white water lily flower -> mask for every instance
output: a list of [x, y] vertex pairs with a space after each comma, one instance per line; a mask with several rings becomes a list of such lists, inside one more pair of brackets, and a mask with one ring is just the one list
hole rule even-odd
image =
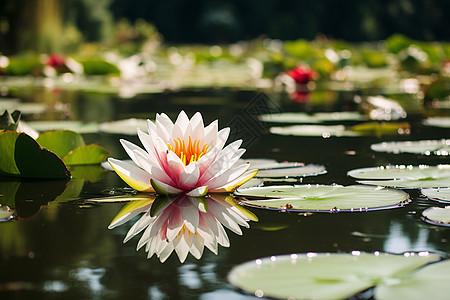
[[240, 148], [242, 140], [235, 141], [224, 147], [230, 132], [230, 128], [225, 128], [219, 131], [217, 120], [205, 127], [203, 122], [202, 115], [197, 112], [190, 120], [185, 112], [181, 110], [174, 124], [166, 114], [157, 114], [155, 124], [148, 119], [148, 135], [138, 129], [138, 136], [145, 150], [136, 145], [125, 140], [120, 140], [122, 145], [137, 167], [126, 162], [111, 158], [107, 159], [119, 176], [134, 189], [144, 192], [156, 192], [160, 194], [187, 194], [191, 196], [201, 196], [209, 192], [231, 192], [250, 179], [256, 174], [258, 170], [248, 170], [250, 164], [244, 164], [233, 166], [244, 153], [245, 149]]
[[[155, 255], [163, 262], [175, 251], [179, 258], [180, 262], [184, 262], [190, 252], [195, 258], [200, 259], [205, 246], [217, 255], [219, 245], [227, 248], [230, 244], [224, 226], [237, 234], [242, 235], [241, 226], [248, 228], [248, 220], [258, 221], [257, 217], [244, 208], [234, 203], [231, 196], [222, 194], [213, 194], [206, 198], [190, 197], [183, 195], [179, 196], [175, 199], [159, 198], [134, 203], [130, 202], [111, 223], [110, 229], [120, 225], [131, 219], [139, 213], [146, 210], [142, 216], [130, 229], [124, 240], [124, 244], [139, 233], [143, 232], [137, 246], [137, 250], [145, 246], [148, 259]], [[150, 207], [154, 205], [160, 207], [154, 210]], [[153, 201], [149, 207], [149, 201]]]

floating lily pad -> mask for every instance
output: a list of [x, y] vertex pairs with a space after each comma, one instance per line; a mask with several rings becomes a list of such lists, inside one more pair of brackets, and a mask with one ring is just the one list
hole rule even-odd
[[42, 146], [54, 152], [68, 165], [80, 165], [99, 164], [104, 161], [109, 156], [109, 152], [104, 148], [94, 144], [89, 145], [85, 145], [83, 138], [79, 133], [68, 130], [62, 130], [60, 131], [51, 131], [41, 134], [37, 140]]
[[352, 170], [347, 173], [349, 176], [360, 179], [388, 179], [390, 180], [359, 181], [357, 182], [364, 184], [384, 186], [410, 188], [427, 188], [450, 187], [450, 165], [443, 165], [431, 166], [423, 165], [415, 166], [396, 165], [392, 166], [378, 167], [368, 168], [364, 168]]
[[0, 130], [5, 130], [16, 131], [20, 120], [21, 114], [21, 112], [16, 110], [12, 113], [10, 114], [6, 109], [2, 115], [0, 115]]
[[80, 165], [99, 164], [107, 159], [109, 155], [109, 151], [104, 148], [94, 144], [90, 144], [92, 145], [82, 146], [77, 148], [71, 151], [63, 158], [64, 162], [68, 165]]
[[53, 152], [61, 158], [65, 156], [74, 149], [85, 145], [84, 141], [82, 137], [79, 133], [73, 131], [67, 130], [60, 130], [58, 131], [51, 131], [40, 134], [36, 141], [43, 147]]
[[[423, 274], [411, 272], [429, 263], [441, 259], [437, 254], [421, 253], [406, 253], [402, 255], [389, 254], [376, 252], [372, 254], [353, 251], [352, 254], [341, 254], [319, 253], [295, 254], [269, 257], [244, 263], [232, 269], [227, 279], [237, 287], [258, 297], [268, 297], [282, 299], [325, 299], [329, 300], [338, 299], [345, 299], [370, 288], [376, 286], [376, 299], [424, 299], [416, 296], [408, 297], [398, 297], [388, 298], [391, 293], [401, 293], [401, 287], [406, 286], [412, 291], [422, 288], [414, 285], [418, 277], [423, 278]], [[432, 289], [426, 289], [428, 293], [426, 298], [443, 299], [449, 295], [448, 275], [447, 262], [442, 267], [438, 267], [438, 274], [431, 276], [438, 281], [433, 286], [440, 284], [440, 288]], [[424, 267], [423, 272], [429, 273]], [[440, 279], [438, 275], [444, 275]]]
[[385, 152], [398, 154], [399, 153], [407, 153], [428, 155], [432, 154], [441, 155], [449, 155], [450, 151], [450, 139], [443, 139], [441, 140], [422, 140], [416, 141], [384, 142], [371, 145], [371, 149], [378, 152]]
[[242, 197], [241, 203], [248, 206], [256, 207], [266, 209], [288, 211], [305, 212], [358, 212], [399, 207], [409, 202], [409, 195], [403, 191], [385, 188], [364, 186], [360, 185], [350, 186], [330, 185], [332, 186], [320, 185], [297, 185], [295, 186], [276, 186], [256, 187], [244, 189], [238, 189], [235, 193], [236, 196]]
[[450, 203], [450, 188], [439, 188], [435, 189], [431, 188], [426, 188], [428, 189], [422, 189], [421, 192], [423, 194], [430, 199], [435, 200], [442, 202]]
[[133, 135], [137, 135], [137, 130], [138, 128], [143, 131], [147, 131], [147, 119], [140, 119], [130, 118], [130, 119], [115, 121], [103, 123], [99, 125], [99, 131], [107, 133], [116, 134]]
[[281, 135], [304, 136], [320, 136], [326, 138], [332, 136], [340, 137], [343, 136], [350, 136], [348, 137], [361, 136], [356, 132], [346, 129], [345, 125], [293, 125], [295, 126], [276, 127], [272, 127], [269, 129], [271, 133]]
[[39, 132], [43, 132], [57, 130], [68, 130], [75, 131], [82, 134], [91, 133], [97, 133], [99, 129], [99, 125], [96, 123], [84, 123], [80, 121], [69, 121], [66, 120], [62, 121], [33, 121], [27, 122], [29, 126]]
[[269, 129], [271, 133], [281, 135], [304, 136], [320, 136], [326, 138], [333, 136], [338, 137], [375, 136], [409, 134], [409, 123], [398, 123], [376, 122], [367, 122], [347, 127], [343, 125], [297, 125], [281, 127], [272, 127]]
[[240, 164], [249, 163], [252, 169], [258, 169], [258, 173], [254, 177], [261, 178], [279, 178], [298, 177], [313, 176], [326, 173], [326, 170], [324, 166], [311, 164], [306, 165], [300, 162], [278, 162], [274, 160], [268, 159], [241, 159], [235, 164]]
[[50, 178], [54, 179], [70, 177], [70, 173], [63, 161], [54, 153], [42, 147], [31, 137], [24, 133], [20, 133], [11, 131], [0, 133], [0, 173], [4, 175], [26, 178]]
[[311, 115], [306, 113], [300, 112], [287, 112], [285, 113], [260, 115], [259, 118], [262, 121], [272, 123], [294, 123], [298, 124], [301, 123], [312, 124], [324, 122], [329, 121], [355, 121], [366, 120], [365, 116], [357, 112], [342, 112], [320, 113], [316, 113]]
[[422, 216], [427, 223], [431, 223], [432, 224], [441, 226], [450, 227], [450, 206], [446, 206], [445, 208], [437, 207], [431, 207], [426, 209], [422, 212]]
[[445, 128], [450, 128], [450, 117], [430, 117], [426, 119], [423, 121], [424, 125]]

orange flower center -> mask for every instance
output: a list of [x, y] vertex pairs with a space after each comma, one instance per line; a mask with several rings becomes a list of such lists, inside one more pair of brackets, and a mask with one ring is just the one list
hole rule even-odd
[[186, 145], [185, 141], [178, 138], [173, 140], [173, 144], [168, 143], [168, 148], [172, 151], [181, 159], [185, 166], [189, 164], [194, 161], [198, 161], [203, 155], [207, 153], [210, 148], [210, 146], [206, 143], [200, 147], [200, 140], [196, 138], [193, 142], [190, 136], [189, 141]]

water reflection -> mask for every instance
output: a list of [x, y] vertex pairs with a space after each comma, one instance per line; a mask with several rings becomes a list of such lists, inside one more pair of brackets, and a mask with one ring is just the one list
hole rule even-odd
[[212, 194], [202, 198], [190, 197], [183, 194], [172, 198], [166, 197], [150, 198], [146, 200], [136, 200], [127, 204], [111, 223], [110, 229], [125, 223], [144, 211], [144, 213], [130, 229], [124, 239], [124, 243], [143, 232], [136, 249], [145, 248], [148, 259], [155, 255], [164, 263], [174, 250], [183, 264], [189, 254], [200, 260], [205, 247], [217, 255], [219, 246], [230, 247], [230, 242], [224, 227], [239, 235], [243, 235], [240, 226], [248, 228], [250, 220], [257, 221], [257, 217], [249, 211], [235, 203], [231, 195], [223, 194]]

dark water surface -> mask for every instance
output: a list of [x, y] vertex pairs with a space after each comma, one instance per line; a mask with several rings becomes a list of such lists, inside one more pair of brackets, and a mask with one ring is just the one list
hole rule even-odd
[[[406, 190], [413, 201], [404, 207], [390, 210], [359, 213], [321, 213], [308, 215], [251, 209], [260, 219], [258, 223], [250, 222], [250, 229], [243, 229], [243, 235], [239, 236], [227, 230], [231, 245], [228, 249], [220, 246], [218, 256], [205, 249], [202, 258], [198, 260], [189, 255], [185, 263], [181, 264], [174, 252], [164, 264], [154, 257], [147, 261], [144, 250], [136, 251], [137, 237], [124, 245], [122, 241], [133, 221], [109, 231], [107, 227], [125, 203], [109, 203], [95, 204], [88, 201], [91, 197], [105, 197], [110, 192], [127, 186], [114, 173], [104, 172], [99, 180], [72, 183], [74, 201], [58, 201], [50, 194], [61, 187], [58, 182], [44, 183], [22, 182], [19, 188], [24, 195], [16, 204], [19, 216], [18, 220], [0, 223], [0, 299], [252, 299], [257, 297], [242, 294], [227, 282], [227, 274], [236, 264], [266, 256], [295, 253], [316, 252], [384, 251], [398, 253], [409, 251], [432, 251], [447, 257], [450, 253], [450, 230], [426, 224], [420, 220], [421, 213], [426, 207], [443, 205], [426, 199], [416, 190]], [[328, 174], [303, 178], [302, 183], [336, 184], [351, 185], [357, 182], [345, 174], [351, 169], [391, 164], [428, 164], [449, 163], [449, 157], [380, 153], [370, 151], [370, 145], [385, 140], [449, 139], [448, 131], [421, 125], [422, 112], [414, 112], [408, 116], [411, 126], [411, 134], [407, 136], [367, 137], [344, 137], [338, 138], [274, 136], [268, 133], [266, 125], [255, 122], [253, 117], [257, 111], [278, 110], [293, 110], [336, 111], [356, 108], [351, 93], [331, 96], [331, 101], [325, 104], [294, 104], [282, 101], [275, 97], [248, 91], [208, 90], [137, 96], [131, 99], [122, 99], [112, 95], [84, 94], [73, 100], [68, 117], [89, 121], [107, 121], [132, 117], [153, 119], [156, 112], [167, 112], [173, 119], [182, 108], [191, 116], [196, 110], [203, 113], [206, 124], [219, 118], [219, 127], [231, 126], [235, 133], [231, 138], [245, 138], [246, 158], [264, 158], [322, 164], [327, 168]], [[87, 143], [95, 142], [109, 149], [115, 158], [127, 158], [118, 141], [122, 137], [138, 144], [137, 137], [101, 133], [84, 135]], [[263, 230], [271, 226], [285, 228], [277, 231]]]

